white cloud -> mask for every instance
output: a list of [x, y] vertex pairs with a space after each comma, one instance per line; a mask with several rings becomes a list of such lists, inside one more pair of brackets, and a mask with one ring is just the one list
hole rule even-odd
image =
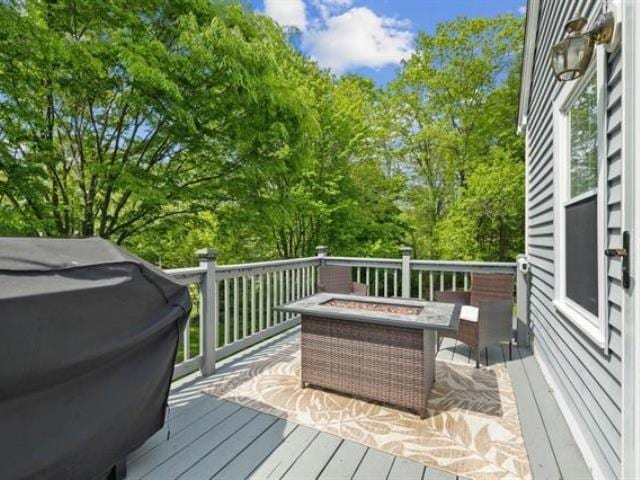
[[337, 73], [341, 73], [347, 69], [358, 67], [367, 67], [378, 68], [392, 64], [397, 64], [402, 60], [409, 57], [413, 50], [413, 34], [409, 31], [407, 21], [379, 16], [369, 9], [364, 7], [351, 8], [342, 14], [324, 17], [324, 25], [310, 29], [303, 35], [303, 45], [306, 50], [321, 66], [330, 68]]
[[518, 8], [518, 13], [521, 15], [525, 15], [527, 9], [525, 5], [523, 5]]
[[279, 24], [284, 27], [295, 27], [305, 32], [307, 26], [306, 7], [304, 0], [264, 0], [265, 13], [272, 18]]
[[351, 0], [320, 0], [320, 2], [331, 7], [348, 7], [352, 5], [353, 1]]
[[315, 27], [317, 27], [327, 20], [332, 15], [342, 12], [352, 5], [352, 0], [310, 0], [311, 3], [319, 13], [319, 17], [312, 22]]

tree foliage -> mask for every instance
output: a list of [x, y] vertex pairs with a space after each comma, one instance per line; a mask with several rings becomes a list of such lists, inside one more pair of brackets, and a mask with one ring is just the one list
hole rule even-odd
[[151, 0], [131, 3], [120, 0], [10, 0], [0, 3], [0, 234], [71, 237], [98, 235], [110, 239], [165, 267], [192, 263], [194, 249], [211, 245], [223, 250], [223, 262], [311, 255], [317, 244], [327, 244], [335, 254], [396, 256], [398, 246], [409, 241], [423, 258], [508, 259], [520, 250], [522, 241], [522, 141], [514, 134], [521, 22], [512, 17], [461, 19], [439, 25], [434, 35], [419, 34], [415, 54], [400, 67], [396, 79], [384, 88], [356, 75], [333, 76], [292, 47], [287, 36], [273, 21], [233, 1], [187, 0]]
[[32, 2], [3, 4], [0, 11], [0, 87], [2, 148], [0, 164], [5, 179], [0, 185], [0, 194], [20, 213], [26, 234], [63, 236], [98, 235], [121, 242], [167, 217], [191, 215], [214, 207], [227, 198], [225, 186], [239, 170], [285, 163], [287, 144], [297, 143], [304, 132], [306, 108], [301, 88], [284, 74], [277, 59], [281, 51], [290, 50], [283, 36], [273, 23], [236, 5], [213, 4], [206, 0], [133, 2], [67, 1]]
[[[471, 177], [478, 168], [492, 163], [495, 156], [507, 156], [512, 159], [513, 173], [517, 173], [523, 158], [523, 141], [516, 136], [515, 125], [518, 93], [519, 51], [522, 41], [521, 21], [511, 15], [492, 18], [459, 18], [452, 22], [439, 24], [433, 35], [422, 33], [418, 36], [416, 51], [403, 67], [389, 88], [389, 108], [393, 112], [394, 138], [398, 145], [394, 152], [398, 163], [412, 178], [412, 187], [408, 196], [410, 204], [407, 214], [413, 227], [412, 238], [418, 254], [425, 257], [458, 259], [469, 258], [469, 252], [477, 252], [472, 246], [476, 232], [459, 239], [460, 249], [450, 249], [449, 237], [454, 234], [455, 217], [460, 218], [462, 198], [482, 194], [481, 190], [468, 188]], [[501, 248], [500, 252], [512, 251], [520, 242], [521, 233], [514, 227], [511, 236], [504, 241], [512, 243], [511, 248]], [[484, 174], [497, 175], [503, 171], [487, 170]], [[520, 202], [513, 206], [521, 213], [524, 205]], [[493, 181], [500, 182], [506, 177], [494, 177]]]

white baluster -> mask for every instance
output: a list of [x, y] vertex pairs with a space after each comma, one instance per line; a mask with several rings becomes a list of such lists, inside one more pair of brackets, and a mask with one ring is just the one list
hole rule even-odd
[[366, 281], [367, 289], [369, 293], [369, 295], [371, 294], [370, 289], [370, 268], [368, 267], [366, 267]]
[[242, 280], [242, 309], [243, 337], [247, 337], [248, 333], [248, 314], [247, 307], [248, 309], [247, 294], [247, 277], [243, 275]]
[[393, 296], [396, 297], [398, 296], [398, 270], [396, 269], [394, 269], [393, 273]]
[[434, 301], [434, 274], [433, 272], [429, 272], [429, 279], [430, 297], [429, 295], [430, 301]]
[[225, 345], [229, 344], [231, 339], [230, 335], [229, 304], [229, 282], [227, 278], [224, 281], [224, 343]]
[[251, 278], [251, 334], [256, 333], [257, 329], [256, 320], [256, 275], [252, 275]]
[[302, 268], [301, 274], [302, 278], [302, 295], [303, 297], [307, 296], [307, 273], [306, 268]]
[[189, 360], [190, 356], [190, 327], [191, 319], [190, 316], [187, 320], [184, 332], [183, 333], [183, 361]]
[[271, 288], [271, 273], [267, 272], [266, 277], [266, 324], [267, 328], [271, 326], [271, 293], [272, 295]]
[[260, 281], [259, 282], [259, 300], [258, 307], [259, 327], [259, 331], [262, 331], [264, 328], [264, 292], [265, 288], [264, 279], [264, 274], [260, 274], [259, 277]]
[[238, 281], [238, 277], [234, 277], [233, 298], [233, 310], [234, 328], [233, 337], [236, 342], [239, 338], [239, 296], [238, 287], [239, 283]]
[[384, 285], [383, 291], [384, 293], [384, 297], [387, 297], [388, 295], [387, 287], [388, 281], [388, 269], [384, 269], [383, 277]]
[[379, 293], [378, 274], [378, 268], [375, 268], [374, 271], [374, 276], [375, 294], [373, 295], [377, 296]]

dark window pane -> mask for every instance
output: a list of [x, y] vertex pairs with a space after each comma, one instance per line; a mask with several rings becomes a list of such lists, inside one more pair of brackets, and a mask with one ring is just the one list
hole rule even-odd
[[598, 287], [597, 232], [597, 195], [595, 195], [566, 207], [566, 296], [594, 315], [598, 316]]

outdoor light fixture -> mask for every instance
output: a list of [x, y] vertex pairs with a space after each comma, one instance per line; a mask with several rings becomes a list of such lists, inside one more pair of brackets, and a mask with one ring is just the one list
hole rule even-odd
[[586, 31], [582, 32], [587, 24], [587, 19], [580, 17], [575, 18], [567, 22], [565, 26], [566, 37], [551, 48], [551, 64], [557, 80], [562, 81], [568, 81], [576, 79], [584, 74], [588, 66], [592, 56], [595, 44], [608, 44], [613, 40], [615, 23], [613, 15], [610, 11], [599, 16], [592, 27]]

